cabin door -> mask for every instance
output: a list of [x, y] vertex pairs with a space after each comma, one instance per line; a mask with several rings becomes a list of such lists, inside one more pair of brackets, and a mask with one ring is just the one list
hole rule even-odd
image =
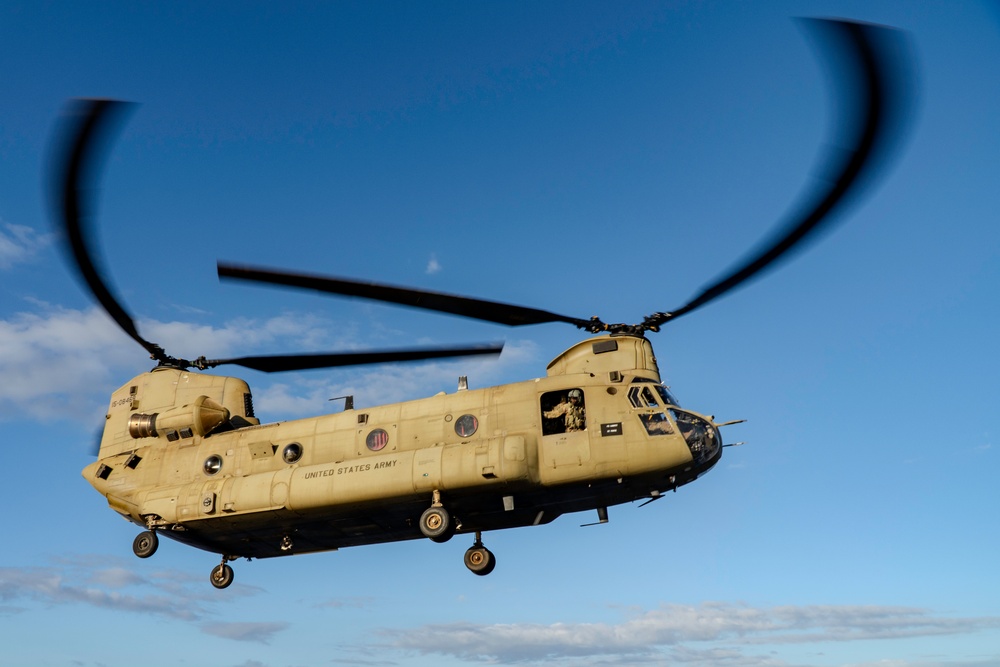
[[586, 413], [586, 396], [581, 388], [571, 388], [570, 389], [546, 392], [539, 396], [540, 421], [542, 433], [541, 442], [540, 462], [543, 467], [554, 468], [566, 466], [582, 466], [590, 461], [590, 443]]

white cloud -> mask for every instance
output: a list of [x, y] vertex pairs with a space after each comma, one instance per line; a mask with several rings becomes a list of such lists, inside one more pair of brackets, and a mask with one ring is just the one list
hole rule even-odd
[[334, 327], [332, 323], [310, 314], [289, 313], [263, 320], [240, 318], [227, 322], [221, 327], [194, 324], [187, 322], [161, 322], [148, 320], [138, 323], [145, 338], [156, 341], [168, 348], [162, 341], [169, 341], [168, 352], [176, 356], [188, 354], [192, 356], [223, 357], [249, 354], [263, 346], [272, 346], [282, 349], [307, 349], [311, 351], [322, 349], [354, 349], [356, 344], [350, 334], [353, 328], [340, 326]]
[[8, 223], [0, 223], [0, 270], [10, 269], [13, 265], [27, 261], [41, 249], [50, 244], [52, 240], [52, 234], [40, 234], [30, 227]]
[[437, 259], [435, 255], [432, 255], [429, 260], [426, 270], [426, 274], [431, 275], [439, 273], [443, 268]]
[[[962, 618], [939, 617], [921, 609], [885, 606], [843, 606], [823, 605], [758, 608], [733, 603], [705, 603], [697, 606], [668, 605], [633, 616], [617, 624], [600, 623], [506, 624], [478, 625], [467, 623], [427, 626], [404, 632], [388, 632], [395, 647], [425, 654], [447, 655], [470, 661], [509, 664], [586, 658], [599, 665], [611, 662], [681, 662], [697, 665], [777, 665], [772, 659], [755, 655], [757, 647], [768, 645], [907, 638], [966, 634], [985, 629], [1000, 629], [1000, 617]], [[708, 642], [717, 644], [706, 650], [691, 646]]]
[[[35, 312], [17, 313], [0, 323], [0, 419], [20, 418], [81, 420], [91, 424], [101, 417], [111, 392], [135, 375], [147, 371], [154, 365], [144, 350], [128, 337], [98, 306], [78, 311], [36, 303]], [[471, 387], [483, 387], [502, 382], [515, 368], [520, 379], [528, 372], [538, 374], [538, 349], [531, 341], [508, 342], [501, 357], [466, 357], [458, 360], [342, 368], [321, 372], [276, 374], [265, 380], [257, 376], [253, 388], [259, 416], [267, 420], [321, 414], [341, 409], [327, 401], [332, 397], [353, 394], [360, 406], [390, 403], [456, 389], [458, 375], [469, 375]], [[159, 343], [174, 356], [222, 358], [280, 351], [362, 350], [358, 326], [342, 322], [334, 323], [310, 314], [288, 313], [268, 319], [239, 318], [218, 326], [185, 322], [138, 321], [139, 332], [148, 340]], [[225, 371], [239, 375], [239, 367], [221, 367]], [[434, 346], [430, 340], [414, 344]]]
[[500, 356], [469, 357], [453, 360], [336, 369], [320, 377], [310, 374], [295, 375], [295, 383], [282, 380], [253, 393], [257, 414], [266, 420], [292, 418], [336, 412], [342, 409], [343, 401], [330, 403], [330, 398], [353, 395], [357, 407], [387, 404], [433, 395], [441, 391], [452, 392], [457, 390], [459, 375], [468, 376], [470, 388], [481, 388], [498, 384], [511, 375], [529, 380], [528, 372], [537, 373], [540, 364], [537, 345], [531, 341], [515, 341], [506, 343]]
[[[38, 312], [22, 312], [0, 321], [0, 387], [0, 419], [20, 417], [91, 420], [100, 415], [111, 392], [131, 377], [151, 368], [155, 364], [140, 346], [123, 333], [102, 309], [95, 307], [80, 311], [35, 303]], [[138, 328], [145, 339], [162, 344], [174, 356], [206, 356], [217, 358], [250, 353], [264, 345], [287, 349], [337, 346], [328, 332], [334, 328], [312, 316], [290, 314], [264, 320], [238, 319], [219, 327], [182, 322], [139, 321]], [[339, 341], [340, 349], [351, 349], [351, 341]]]
[[83, 311], [52, 309], [42, 314], [22, 313], [0, 322], [0, 400], [0, 418], [29, 416], [40, 419], [67, 418], [92, 418], [115, 386], [110, 369], [131, 365], [138, 370], [142, 368], [144, 351], [121, 332], [103, 312], [97, 309]]

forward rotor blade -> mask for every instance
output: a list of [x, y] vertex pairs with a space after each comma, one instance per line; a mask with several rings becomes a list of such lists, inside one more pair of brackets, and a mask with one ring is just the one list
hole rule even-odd
[[161, 348], [140, 336], [133, 320], [113, 294], [105, 281], [99, 268], [96, 254], [89, 249], [87, 241], [90, 235], [86, 221], [94, 216], [93, 196], [96, 191], [93, 174], [101, 156], [101, 150], [113, 125], [129, 104], [112, 100], [75, 100], [67, 114], [66, 125], [61, 143], [63, 151], [59, 156], [54, 176], [60, 197], [59, 206], [60, 217], [70, 253], [79, 275], [87, 285], [93, 296], [124, 332], [150, 352], [152, 358], [164, 362], [168, 359]]
[[441, 358], [486, 355], [500, 355], [503, 345], [485, 345], [465, 348], [434, 348], [346, 353], [281, 355], [265, 356], [251, 356], [228, 359], [214, 360], [199, 359], [193, 363], [197, 368], [204, 369], [226, 364], [237, 365], [264, 372], [294, 371], [355, 365], [414, 361]]
[[826, 51], [832, 55], [843, 55], [843, 59], [835, 62], [842, 71], [840, 99], [854, 97], [856, 109], [848, 117], [851, 136], [846, 148], [834, 148], [827, 157], [828, 173], [834, 174], [825, 187], [820, 186], [809, 199], [809, 204], [780, 229], [771, 243], [740, 266], [704, 290], [684, 306], [669, 313], [660, 313], [657, 325], [687, 313], [720, 297], [768, 268], [774, 268], [779, 259], [788, 259], [792, 253], [803, 249], [805, 240], [834, 221], [834, 215], [866, 179], [871, 180], [872, 173], [902, 121], [903, 85], [902, 66], [892, 52], [898, 45], [890, 43], [901, 38], [900, 34], [889, 28], [835, 20], [810, 20], [806, 21], [830, 41]]
[[346, 279], [220, 263], [218, 265], [218, 277], [309, 289], [321, 292], [380, 301], [445, 313], [512, 326], [559, 322], [569, 323], [581, 328], [590, 329], [591, 321], [569, 317], [543, 310], [502, 303], [442, 293]]

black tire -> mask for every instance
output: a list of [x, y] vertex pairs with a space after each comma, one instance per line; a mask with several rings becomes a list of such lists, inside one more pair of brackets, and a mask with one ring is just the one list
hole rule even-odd
[[467, 568], [476, 575], [483, 576], [490, 574], [494, 569], [496, 565], [496, 559], [493, 553], [485, 547], [481, 546], [474, 546], [466, 551], [464, 561]]
[[145, 531], [137, 535], [134, 540], [132, 547], [135, 555], [140, 558], [147, 558], [153, 555], [156, 551], [158, 547], [158, 537], [154, 531]]
[[419, 527], [422, 534], [431, 540], [437, 542], [445, 542], [453, 536], [454, 532], [454, 525], [451, 519], [450, 514], [444, 507], [431, 507], [424, 511], [420, 518]]
[[223, 563], [213, 568], [210, 576], [210, 580], [213, 586], [218, 589], [223, 589], [228, 587], [234, 580], [234, 570], [227, 564]]

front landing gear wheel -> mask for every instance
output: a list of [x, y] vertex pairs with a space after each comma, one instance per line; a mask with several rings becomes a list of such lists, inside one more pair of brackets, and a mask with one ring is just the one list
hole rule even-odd
[[455, 528], [449, 513], [444, 507], [436, 506], [432, 506], [423, 512], [420, 518], [419, 525], [420, 530], [423, 535], [433, 541], [438, 542], [444, 542], [450, 539], [454, 535]]
[[156, 551], [158, 547], [158, 538], [155, 532], [151, 531], [145, 531], [136, 536], [132, 546], [135, 555], [140, 558], [147, 558], [153, 555]]
[[213, 586], [218, 589], [223, 589], [228, 587], [234, 580], [234, 572], [231, 566], [225, 563], [222, 563], [213, 568], [210, 576], [210, 580]]

